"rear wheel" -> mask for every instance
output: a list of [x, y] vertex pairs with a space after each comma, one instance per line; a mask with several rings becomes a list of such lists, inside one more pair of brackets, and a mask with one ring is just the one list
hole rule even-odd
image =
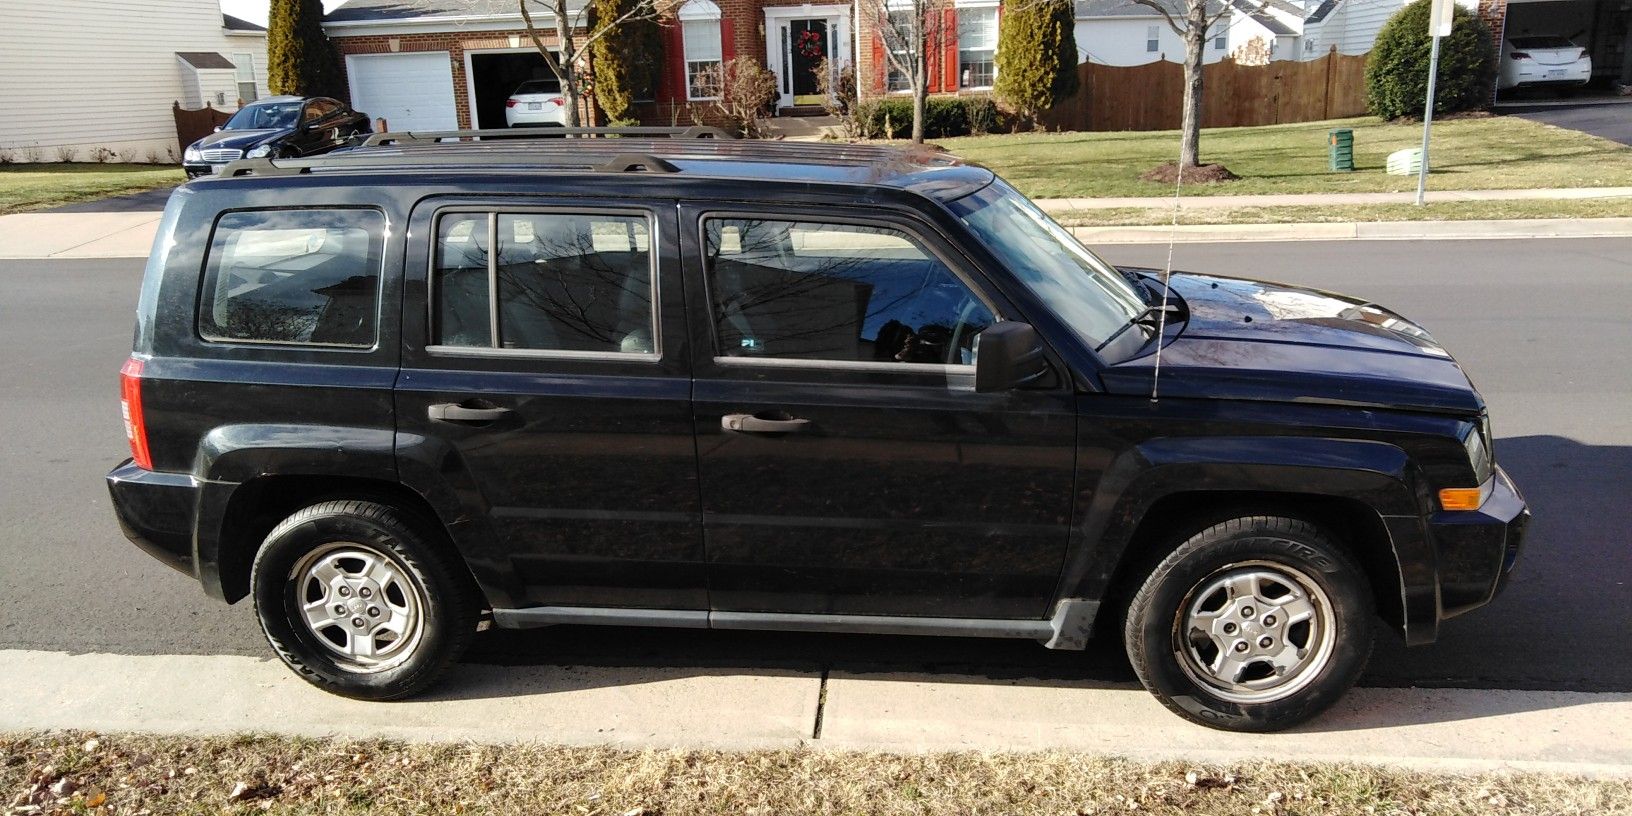
[[1332, 705], [1358, 678], [1372, 649], [1374, 605], [1366, 575], [1351, 556], [1320, 530], [1306, 522], [1282, 517], [1256, 516], [1229, 520], [1192, 535], [1154, 569], [1133, 600], [1124, 631], [1128, 655], [1142, 683], [1166, 706], [1187, 719], [1216, 728], [1241, 731], [1275, 731], [1305, 721]]
[[301, 510], [278, 525], [263, 544], [252, 567], [252, 591], [257, 614], [270, 645], [290, 668], [312, 684], [344, 696], [382, 700], [409, 696], [433, 684], [464, 649], [474, 631], [478, 612], [474, 589], [427, 521], [384, 504], [350, 500], [324, 502]]

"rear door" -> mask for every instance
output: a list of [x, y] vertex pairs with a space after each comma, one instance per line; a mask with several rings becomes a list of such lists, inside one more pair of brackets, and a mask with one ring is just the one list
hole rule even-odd
[[513, 605], [629, 606], [700, 610], [706, 608], [685, 322], [678, 272], [674, 203], [505, 199], [501, 201], [430, 201], [417, 207], [410, 226], [410, 258], [419, 259], [408, 275], [403, 368], [396, 392], [400, 455], [405, 477], [448, 486], [473, 519], [489, 526], [491, 539], [467, 559], [490, 581], [502, 581]]
[[1026, 619], [1047, 618], [1069, 538], [1075, 419], [1071, 393], [1063, 383], [1037, 390], [981, 394], [972, 389], [977, 334], [1007, 312], [954, 250], [927, 225], [870, 211], [722, 207], [686, 207], [682, 213], [694, 334], [695, 406], [711, 604], [716, 612]]

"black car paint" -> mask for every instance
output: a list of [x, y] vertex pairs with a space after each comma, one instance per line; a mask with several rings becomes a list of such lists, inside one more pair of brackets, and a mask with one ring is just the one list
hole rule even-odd
[[[353, 110], [343, 103], [325, 98], [312, 98], [306, 104], [319, 99], [331, 102], [338, 107], [332, 114], [307, 122], [305, 103], [296, 126], [276, 129], [221, 129], [198, 140], [187, 148], [201, 150], [225, 148], [239, 150], [241, 155], [256, 147], [271, 146], [276, 156], [290, 158], [316, 156], [351, 144], [354, 136], [371, 133], [372, 129], [368, 115]], [[184, 161], [184, 170], [190, 179], [210, 174], [227, 162]]]
[[[1491, 600], [1513, 563], [1529, 511], [1503, 474], [1482, 511], [1437, 512], [1437, 488], [1473, 485], [1461, 439], [1480, 430], [1483, 402], [1448, 357], [1326, 315], [1276, 326], [1251, 306], [1284, 287], [1179, 275], [1172, 288], [1191, 316], [1168, 327], [1160, 400], [1150, 399], [1151, 350], [1112, 364], [1080, 345], [1036, 297], [1006, 274], [943, 204], [991, 180], [983, 169], [906, 167], [849, 176], [834, 168], [755, 166], [756, 180], [651, 174], [549, 176], [547, 186], [525, 172], [425, 179], [385, 172], [209, 180], [174, 194], [144, 289], [137, 344], [154, 473], [123, 464], [108, 477], [124, 531], [143, 548], [198, 577], [211, 596], [241, 599], [257, 537], [314, 484], [393, 496], [439, 519], [495, 611], [598, 607], [654, 610], [639, 621], [686, 625], [732, 625], [733, 614], [785, 615], [784, 624], [908, 632], [911, 619], [948, 620], [944, 630], [1034, 636], [1054, 620], [1052, 645], [1080, 648], [1098, 604], [1116, 593], [1123, 569], [1146, 558], [1150, 532], [1172, 516], [1227, 500], [1243, 507], [1317, 507], [1352, 525], [1338, 532], [1370, 551], [1381, 607], [1415, 644], [1433, 641], [1441, 619]], [[715, 362], [696, 254], [697, 214], [752, 206], [899, 221], [946, 252], [1006, 317], [1036, 325], [1056, 377], [1039, 389], [977, 394], [960, 381], [865, 372], [730, 370]], [[658, 228], [661, 354], [656, 364], [436, 354], [425, 349], [429, 220], [438, 210], [502, 203], [507, 207], [585, 203], [650, 213]], [[215, 218], [224, 210], [309, 204], [378, 208], [389, 222], [378, 345], [358, 352], [202, 342], [193, 330], [198, 272]], [[744, 437], [720, 429], [721, 413], [777, 410], [815, 418], [820, 436]], [[427, 421], [428, 405], [471, 398], [512, 408], [512, 415], [483, 428]], [[1254, 358], [1265, 353], [1287, 366], [1268, 376]], [[781, 184], [775, 205], [758, 201], [768, 180]]]

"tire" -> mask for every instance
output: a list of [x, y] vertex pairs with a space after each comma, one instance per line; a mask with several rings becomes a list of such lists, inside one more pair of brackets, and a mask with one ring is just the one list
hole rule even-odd
[[[465, 649], [475, 631], [479, 609], [477, 593], [464, 568], [440, 540], [440, 530], [418, 516], [384, 504], [355, 500], [336, 500], [305, 507], [276, 526], [261, 545], [251, 569], [251, 593], [261, 628], [273, 650], [298, 676], [329, 692], [358, 699], [389, 700], [411, 696], [434, 684]], [[314, 615], [333, 619], [322, 627], [308, 622], [305, 605], [313, 603]]]
[[1374, 600], [1365, 572], [1347, 552], [1316, 527], [1304, 521], [1274, 516], [1249, 516], [1216, 524], [1186, 539], [1153, 570], [1132, 600], [1124, 627], [1126, 652], [1142, 684], [1170, 710], [1193, 722], [1225, 731], [1274, 732], [1302, 723], [1334, 704], [1360, 677], [1373, 646]]

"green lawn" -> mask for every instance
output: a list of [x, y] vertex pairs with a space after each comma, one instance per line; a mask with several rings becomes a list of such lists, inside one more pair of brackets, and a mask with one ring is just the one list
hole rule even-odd
[[[1191, 195], [1414, 191], [1416, 178], [1384, 174], [1387, 153], [1420, 144], [1421, 124], [1391, 124], [1367, 117], [1321, 122], [1203, 131], [1200, 148], [1203, 163], [1221, 163], [1243, 178], [1237, 182], [1187, 186], [1182, 192]], [[1430, 189], [1502, 189], [1560, 187], [1632, 186], [1632, 149], [1606, 140], [1513, 117], [1457, 119], [1434, 124]], [[1179, 138], [1176, 131], [1007, 134], [939, 140], [939, 144], [960, 156], [988, 166], [1033, 198], [1148, 196], [1172, 195], [1170, 185], [1140, 181], [1138, 175], [1162, 163], [1177, 159]], [[1353, 128], [1356, 172], [1336, 173], [1327, 170], [1327, 131], [1335, 127]]]
[[143, 164], [39, 163], [0, 166], [0, 214], [42, 209], [75, 202], [140, 191], [162, 186], [179, 184], [185, 181], [184, 173], [176, 166]]

